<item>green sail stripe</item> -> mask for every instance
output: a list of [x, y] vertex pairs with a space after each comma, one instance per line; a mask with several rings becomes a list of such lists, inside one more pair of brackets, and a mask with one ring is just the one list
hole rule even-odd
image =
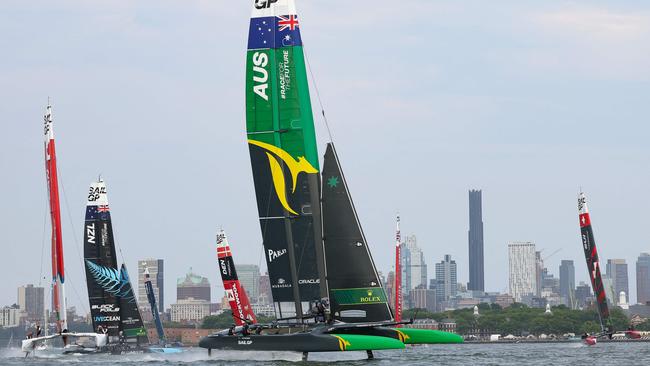
[[304, 57], [302, 47], [284, 47], [286, 48], [247, 51], [246, 94], [247, 130], [249, 138], [272, 144], [285, 150], [296, 159], [303, 155], [315, 169], [320, 170], [310, 97]]

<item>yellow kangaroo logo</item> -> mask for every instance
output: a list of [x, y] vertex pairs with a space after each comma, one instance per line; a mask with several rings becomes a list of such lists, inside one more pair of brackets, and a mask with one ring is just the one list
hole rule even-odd
[[341, 351], [345, 351], [347, 348], [347, 346], [351, 346], [351, 343], [343, 338], [339, 336], [335, 335], [332, 335], [337, 338], [339, 342], [339, 347]]
[[288, 153], [284, 150], [273, 145], [254, 140], [248, 140], [249, 144], [260, 147], [266, 150], [269, 161], [272, 176], [275, 190], [278, 198], [284, 208], [289, 212], [295, 215], [300, 215], [288, 205], [286, 183], [282, 167], [276, 156], [281, 159], [290, 170], [292, 181], [292, 188], [291, 193], [295, 193], [298, 175], [301, 173], [315, 174], [319, 171], [315, 168], [302, 156], [296, 160]]

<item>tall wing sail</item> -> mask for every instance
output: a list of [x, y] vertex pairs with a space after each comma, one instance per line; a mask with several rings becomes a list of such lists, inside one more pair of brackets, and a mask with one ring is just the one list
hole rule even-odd
[[56, 314], [58, 331], [62, 331], [67, 329], [67, 318], [65, 288], [65, 278], [63, 248], [60, 210], [56, 156], [53, 127], [52, 106], [48, 104], [44, 118], [44, 132], [45, 140], [44, 144], [45, 152], [46, 178], [47, 176], [49, 203], [52, 229], [51, 240], [52, 272], [53, 306], [53, 310]]
[[257, 320], [248, 297], [238, 278], [236, 271], [232, 254], [225, 231], [221, 230], [217, 236], [217, 253], [219, 268], [224, 287], [233, 315], [236, 325], [243, 325], [245, 320], [256, 324]]
[[392, 320], [393, 316], [383, 287], [378, 274], [351, 197], [333, 143], [328, 143], [323, 168], [322, 214], [323, 218], [324, 238], [331, 311], [335, 319], [350, 323], [361, 322], [372, 322]]
[[108, 336], [146, 337], [146, 332], [138, 308], [135, 295], [125, 266], [118, 267], [110, 211], [107, 196], [107, 190], [104, 181], [92, 182], [88, 193], [84, 231], [84, 255], [86, 271], [86, 277], [93, 327], [96, 332], [100, 326], [108, 332]]
[[580, 225], [582, 242], [588, 270], [592, 285], [597, 301], [602, 330], [608, 333], [612, 333], [612, 328], [604, 285], [602, 279], [598, 256], [585, 194], [580, 191], [578, 201], [579, 221]]
[[327, 297], [323, 254], [319, 196], [320, 181], [318, 157], [299, 21], [293, 0], [255, 0], [250, 24], [247, 57], [246, 86], [246, 122], [249, 147], [265, 255], [270, 278], [277, 318], [302, 317], [310, 301]]
[[91, 184], [88, 194], [84, 230], [84, 255], [86, 271], [86, 278], [93, 328], [97, 332], [99, 326], [108, 331], [109, 336], [119, 336], [121, 322], [119, 295], [123, 291], [125, 284], [118, 269], [112, 229], [110, 212], [107, 198], [106, 185], [102, 180]]

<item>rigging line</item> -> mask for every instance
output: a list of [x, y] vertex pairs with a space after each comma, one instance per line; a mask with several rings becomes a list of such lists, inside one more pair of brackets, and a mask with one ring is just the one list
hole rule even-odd
[[43, 274], [43, 266], [46, 240], [45, 239], [47, 223], [47, 214], [49, 202], [47, 197], [45, 197], [45, 206], [43, 222], [42, 243], [41, 258], [40, 262], [39, 283], [38, 282], [39, 288], [42, 284], [42, 281], [44, 277]]
[[[65, 188], [62, 177], [62, 170], [59, 165], [58, 173], [61, 189], [63, 193], [66, 210], [69, 221], [72, 228], [72, 234], [75, 245], [76, 252], [81, 263], [81, 268], [85, 270], [85, 264], [79, 248], [79, 242], [76, 233], [76, 228], [73, 221]], [[79, 293], [73, 281], [69, 278], [69, 282], [79, 302], [83, 307], [83, 312], [89, 312], [89, 310], [86, 306]]]
[[305, 46], [303, 44], [303, 51], [307, 65], [307, 68], [309, 71], [319, 104], [321, 110], [321, 114], [328, 133], [330, 143], [333, 142], [333, 139], [330, 127], [327, 119], [322, 101], [317, 83], [311, 67]]

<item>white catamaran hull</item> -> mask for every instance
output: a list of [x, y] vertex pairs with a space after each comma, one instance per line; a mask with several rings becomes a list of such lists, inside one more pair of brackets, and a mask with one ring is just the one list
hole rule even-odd
[[31, 353], [41, 345], [43, 345], [45, 341], [58, 338], [67, 337], [68, 340], [74, 339], [85, 338], [94, 339], [96, 348], [100, 348], [106, 346], [108, 342], [108, 335], [104, 334], [92, 333], [62, 333], [58, 334], [40, 337], [22, 340], [21, 350], [26, 353]]

